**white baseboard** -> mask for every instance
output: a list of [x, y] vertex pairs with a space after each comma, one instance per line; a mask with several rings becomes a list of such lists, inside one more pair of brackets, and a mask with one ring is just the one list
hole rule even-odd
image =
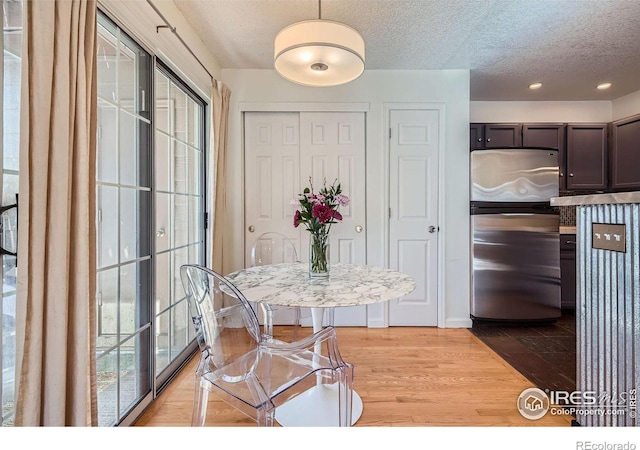
[[473, 323], [471, 319], [472, 318], [450, 318], [445, 320], [445, 328], [471, 328]]
[[[472, 328], [472, 319], [456, 318], [446, 320], [444, 328]], [[389, 326], [382, 320], [375, 320], [369, 319], [368, 324], [367, 323], [368, 328], [386, 328]]]
[[368, 328], [386, 328], [389, 326], [385, 323], [384, 319], [371, 319], [370, 317], [367, 324]]

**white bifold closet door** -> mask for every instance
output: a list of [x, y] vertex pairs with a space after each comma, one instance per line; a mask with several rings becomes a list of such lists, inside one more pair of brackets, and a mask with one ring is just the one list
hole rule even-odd
[[[244, 119], [245, 174], [245, 266], [250, 264], [250, 248], [263, 232], [277, 231], [291, 238], [295, 244], [301, 261], [308, 261], [309, 232], [300, 227], [294, 229], [293, 220], [295, 208], [289, 201], [308, 186], [310, 177], [316, 192], [325, 180], [329, 185], [338, 179], [344, 191], [351, 199], [350, 205], [340, 209], [344, 221], [331, 226], [331, 262], [366, 264], [365, 183], [365, 113], [358, 112], [246, 112]], [[367, 326], [366, 306], [335, 309], [334, 323], [339, 326]]]

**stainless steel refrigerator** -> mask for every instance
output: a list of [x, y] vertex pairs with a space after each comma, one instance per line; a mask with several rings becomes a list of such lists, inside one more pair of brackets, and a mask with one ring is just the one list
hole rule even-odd
[[472, 268], [472, 283], [471, 318], [475, 321], [481, 320], [523, 322], [530, 321], [554, 321], [561, 316], [559, 237], [559, 214], [549, 203], [551, 197], [558, 196], [558, 155], [556, 150], [540, 148], [503, 148], [472, 151], [470, 155], [471, 185]]

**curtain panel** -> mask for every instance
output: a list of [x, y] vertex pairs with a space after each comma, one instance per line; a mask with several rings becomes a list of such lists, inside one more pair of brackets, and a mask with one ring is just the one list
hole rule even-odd
[[18, 310], [16, 426], [80, 426], [97, 425], [96, 364], [95, 354], [96, 228], [96, 127], [97, 105], [96, 64], [96, 2], [92, 0], [57, 0], [53, 1], [25, 1], [24, 6], [24, 28], [21, 107], [20, 186], [17, 301]]
[[219, 273], [226, 273], [224, 266], [224, 235], [226, 211], [226, 195], [225, 184], [226, 164], [229, 106], [231, 91], [227, 86], [213, 79], [212, 93], [213, 112], [212, 116], [213, 124], [213, 157], [211, 161], [210, 171], [213, 175], [213, 191], [212, 195], [213, 203], [212, 269]]

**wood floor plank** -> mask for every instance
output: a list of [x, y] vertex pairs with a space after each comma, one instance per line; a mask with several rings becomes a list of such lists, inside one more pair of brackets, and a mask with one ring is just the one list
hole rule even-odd
[[[341, 327], [337, 329], [340, 350], [344, 359], [355, 365], [354, 387], [363, 400], [364, 411], [356, 427], [439, 426], [526, 426], [561, 427], [570, 426], [571, 417], [547, 415], [539, 420], [532, 421], [521, 416], [516, 407], [517, 398], [522, 391], [532, 385], [529, 381], [466, 329], [444, 329], [425, 327], [400, 327], [378, 328]], [[191, 418], [196, 358], [194, 358], [137, 421], [136, 426], [190, 426]], [[254, 422], [212, 395], [209, 402], [206, 426], [255, 426]], [[276, 331], [286, 335], [288, 330], [281, 328]]]

